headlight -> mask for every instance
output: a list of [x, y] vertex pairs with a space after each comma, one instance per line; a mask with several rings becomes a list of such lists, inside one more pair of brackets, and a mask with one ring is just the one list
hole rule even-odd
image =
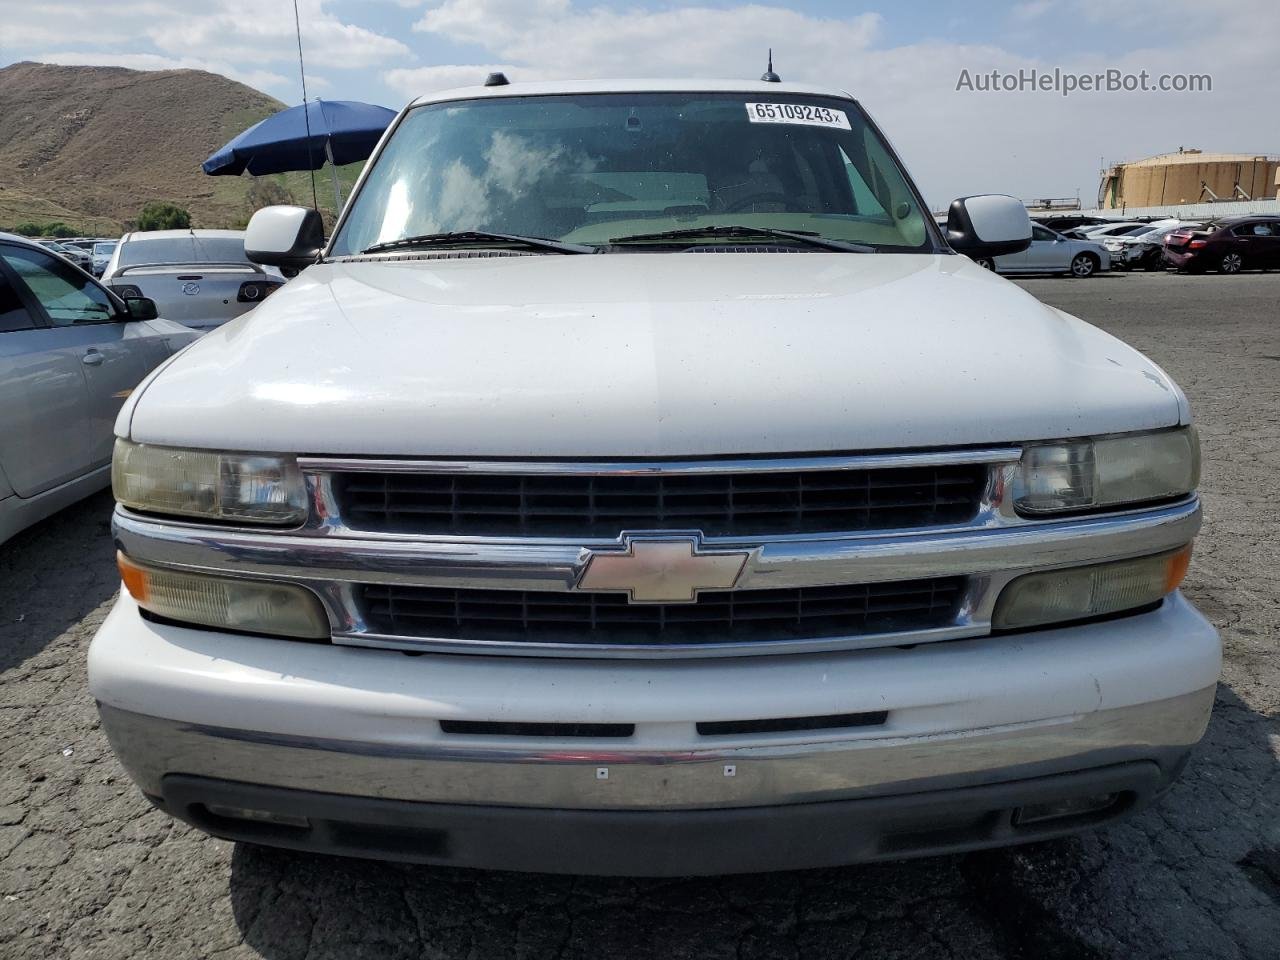
[[1014, 492], [1016, 510], [1020, 513], [1039, 515], [1156, 501], [1191, 493], [1198, 483], [1200, 463], [1198, 436], [1192, 427], [1171, 430], [1025, 446]]
[[331, 636], [328, 620], [317, 596], [305, 588], [291, 584], [237, 579], [141, 565], [118, 553], [118, 567], [125, 587], [141, 608], [168, 619], [215, 628], [305, 639], [323, 639]]
[[1177, 588], [1186, 574], [1192, 551], [1189, 545], [1175, 552], [1128, 560], [1029, 574], [1011, 581], [1000, 594], [992, 620], [993, 630], [1018, 629], [1096, 617], [1150, 605]]
[[231, 522], [289, 525], [299, 523], [306, 517], [306, 493], [295, 458], [182, 449], [134, 443], [117, 439], [113, 455], [112, 484], [116, 500], [122, 505], [142, 512], [196, 517]]

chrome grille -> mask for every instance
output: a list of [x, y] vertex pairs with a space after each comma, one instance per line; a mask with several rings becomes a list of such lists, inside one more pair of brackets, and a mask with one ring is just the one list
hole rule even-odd
[[608, 593], [480, 590], [364, 584], [357, 592], [369, 630], [381, 635], [503, 643], [540, 643], [645, 646], [787, 641], [919, 630], [951, 625], [956, 617], [966, 583], [964, 576], [895, 582], [782, 589], [703, 592], [694, 604], [630, 604], [624, 595]]
[[887, 468], [673, 474], [514, 474], [336, 471], [332, 483], [343, 521], [353, 529], [427, 535], [615, 538], [624, 530], [699, 530], [708, 536], [746, 536], [912, 528], [963, 523], [977, 515], [988, 469], [980, 463]]

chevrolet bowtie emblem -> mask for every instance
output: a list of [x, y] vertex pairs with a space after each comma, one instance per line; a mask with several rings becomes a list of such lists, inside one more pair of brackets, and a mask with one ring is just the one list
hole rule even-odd
[[702, 590], [729, 590], [736, 584], [749, 556], [748, 551], [699, 553], [700, 540], [693, 536], [684, 538], [647, 539], [624, 537], [626, 551], [592, 552], [577, 586], [580, 590], [627, 593], [629, 603], [693, 603]]

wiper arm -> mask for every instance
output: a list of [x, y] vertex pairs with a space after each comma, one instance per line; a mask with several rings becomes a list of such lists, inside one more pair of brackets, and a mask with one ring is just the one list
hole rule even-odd
[[567, 254], [584, 254], [597, 252], [597, 248], [589, 245], [571, 243], [544, 238], [474, 230], [468, 230], [419, 235], [378, 243], [362, 250], [361, 255], [385, 251], [418, 247], [440, 246], [458, 243], [481, 243], [491, 241], [498, 241]]
[[826, 249], [854, 253], [875, 253], [875, 247], [826, 237], [807, 231], [790, 231], [771, 228], [734, 225], [696, 227], [645, 234], [636, 234], [613, 238], [608, 242], [615, 244], [674, 241], [704, 237], [738, 238], [743, 239], [763, 237], [788, 240]]

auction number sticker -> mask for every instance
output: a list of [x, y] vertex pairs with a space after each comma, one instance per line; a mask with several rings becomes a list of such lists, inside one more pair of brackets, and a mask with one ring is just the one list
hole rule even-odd
[[755, 123], [774, 123], [797, 124], [851, 130], [850, 122], [845, 112], [825, 107], [796, 103], [749, 103], [745, 104], [749, 121]]

